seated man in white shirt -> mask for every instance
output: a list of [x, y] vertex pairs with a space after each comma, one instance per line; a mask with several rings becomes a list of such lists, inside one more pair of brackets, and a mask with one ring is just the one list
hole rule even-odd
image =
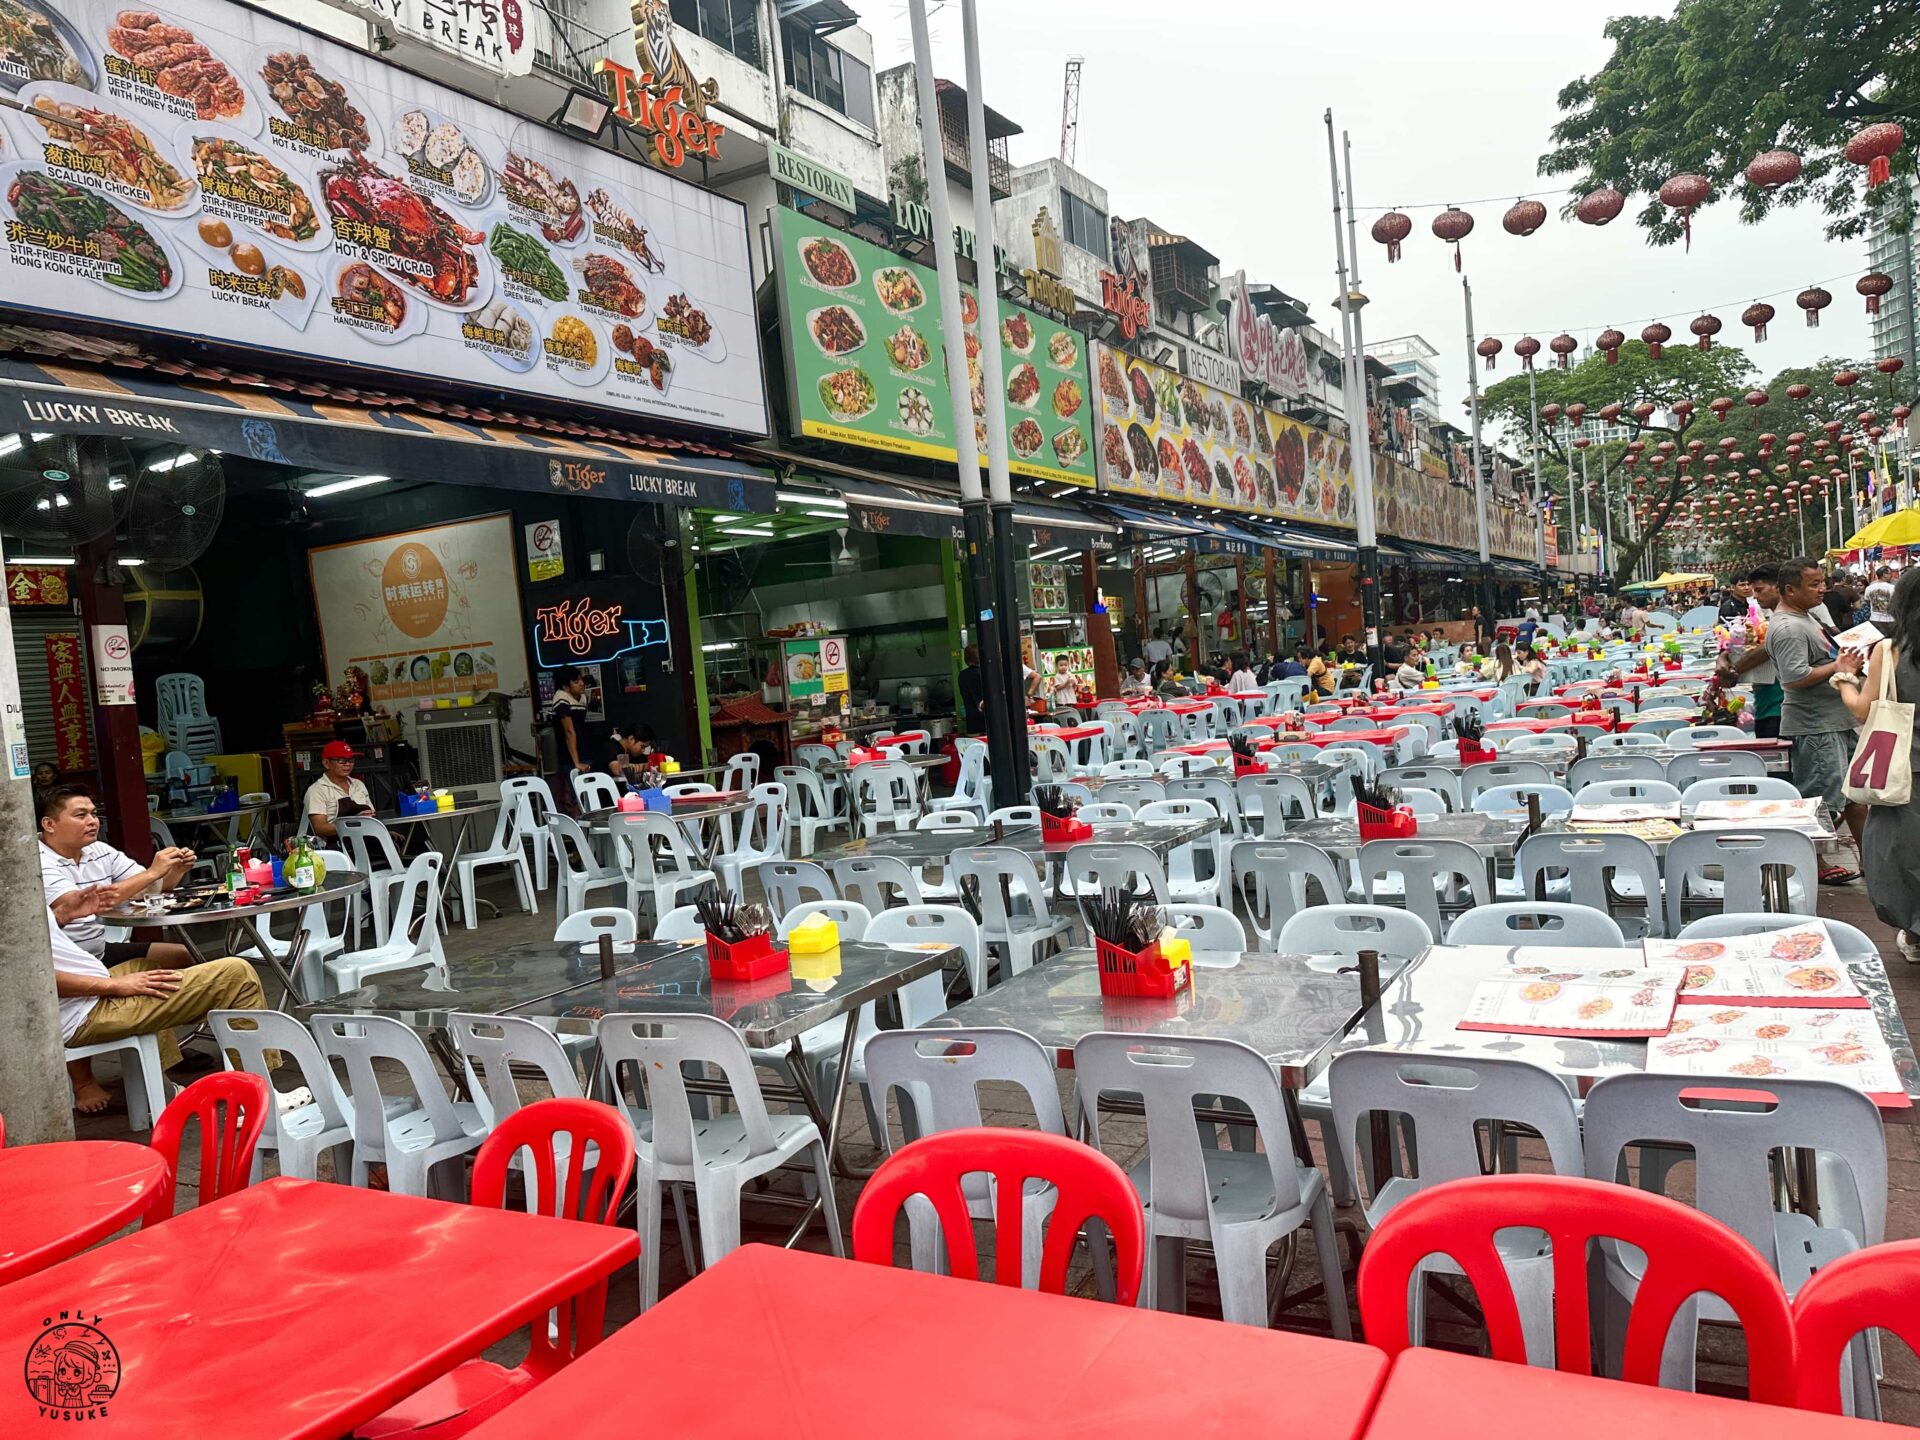
[[[187, 947], [175, 943], [110, 942], [96, 911], [114, 908], [150, 890], [172, 890], [182, 881], [197, 857], [191, 849], [176, 846], [160, 850], [147, 867], [99, 839], [100, 817], [92, 796], [80, 786], [56, 786], [40, 794], [37, 805], [44, 898], [70, 940], [108, 966], [141, 959], [173, 969], [193, 963]], [[97, 888], [105, 892], [106, 902], [77, 914], [79, 895]]]
[[350, 802], [347, 814], [370, 814], [374, 809], [365, 782], [352, 775], [356, 755], [351, 746], [345, 741], [335, 740], [325, 746], [322, 753], [324, 775], [310, 786], [305, 797], [305, 807], [313, 835], [332, 840], [337, 834], [334, 822], [341, 813], [341, 801]]
[[[265, 996], [251, 963], [228, 956], [175, 971], [148, 959], [136, 959], [111, 967], [69, 939], [50, 908], [48, 923], [63, 1038], [68, 1046], [83, 1046], [150, 1033], [157, 1037], [163, 1070], [179, 1065], [182, 1056], [172, 1032], [175, 1027], [197, 1024], [215, 1009], [265, 1009]], [[67, 1062], [77, 1112], [95, 1116], [115, 1107], [112, 1095], [93, 1078], [88, 1060]], [[112, 904], [111, 887], [97, 886], [78, 893], [69, 906], [71, 915], [87, 919]]]

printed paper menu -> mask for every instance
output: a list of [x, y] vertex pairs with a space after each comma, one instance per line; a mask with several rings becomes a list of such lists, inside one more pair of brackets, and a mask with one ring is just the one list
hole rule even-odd
[[1822, 925], [1802, 925], [1763, 934], [1714, 940], [1645, 940], [1644, 953], [1649, 969], [1670, 970], [1680, 976], [1680, 1000], [1687, 1004], [1720, 1004], [1728, 1001], [1799, 1007], [1867, 1008], [1869, 1002], [1853, 981]]
[[1695, 829], [1717, 829], [1761, 825], [1792, 828], [1815, 833], [1824, 833], [1826, 829], [1820, 798], [1785, 799], [1736, 799], [1701, 802], [1695, 809], [1693, 820]]
[[1456, 1029], [1573, 1037], [1644, 1038], [1666, 1034], [1673, 1017], [1680, 976], [1678, 970], [1662, 973], [1642, 968], [1554, 971], [1545, 966], [1520, 966], [1505, 975], [1483, 979], [1477, 986]]
[[1711, 1011], [1687, 1009], [1676, 1015], [1669, 1034], [1648, 1043], [1647, 1072], [1748, 1079], [1819, 1079], [1849, 1085], [1888, 1108], [1906, 1108], [1910, 1104], [1890, 1050], [1872, 1013], [1836, 1008], [1728, 1007]]

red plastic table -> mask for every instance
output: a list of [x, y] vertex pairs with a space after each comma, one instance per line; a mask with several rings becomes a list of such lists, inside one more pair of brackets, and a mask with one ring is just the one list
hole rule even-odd
[[1489, 1435], [1552, 1436], [1556, 1440], [1616, 1440], [1636, 1436], [1686, 1436], [1690, 1440], [1890, 1440], [1908, 1433], [1905, 1428], [1508, 1363], [1420, 1347], [1395, 1358], [1364, 1440], [1485, 1440]]
[[138, 1218], [167, 1177], [164, 1159], [147, 1146], [119, 1141], [56, 1143], [0, 1149], [0, 1285], [23, 1278], [80, 1252]]
[[[1014, 1440], [1125, 1436], [1230, 1437], [1312, 1436], [1314, 1440], [1355, 1440], [1387, 1369], [1385, 1355], [1366, 1345], [1241, 1326], [748, 1245], [639, 1317], [580, 1360], [471, 1433], [473, 1440], [566, 1436], [571, 1440], [627, 1440], [636, 1433], [724, 1440], [777, 1434], [803, 1440]], [[968, 1339], [963, 1363], [930, 1364], [930, 1357], [949, 1354], [960, 1336]]]
[[[635, 1258], [635, 1231], [375, 1192], [340, 1185], [275, 1178], [0, 1288], [0, 1332], [23, 1356], [48, 1317], [78, 1311], [117, 1356], [118, 1374], [97, 1433], [160, 1440], [218, 1435], [227, 1440], [338, 1437]], [[0, 1435], [39, 1434], [51, 1423], [25, 1384], [0, 1384]]]
[[1405, 727], [1392, 727], [1366, 730], [1321, 731], [1283, 737], [1288, 741], [1311, 744], [1322, 747], [1339, 742], [1364, 741], [1383, 746], [1395, 745], [1406, 737], [1407, 731]]

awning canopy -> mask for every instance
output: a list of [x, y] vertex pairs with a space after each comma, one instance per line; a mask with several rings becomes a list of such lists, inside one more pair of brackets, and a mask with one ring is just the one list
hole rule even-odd
[[773, 511], [777, 503], [772, 475], [711, 446], [637, 433], [582, 427], [583, 434], [551, 434], [471, 417], [457, 418], [416, 408], [381, 407], [303, 396], [293, 390], [162, 378], [117, 369], [0, 359], [0, 431], [40, 431], [149, 438], [318, 471], [390, 474], [401, 478], [749, 512]]
[[949, 540], [963, 539], [962, 511], [957, 501], [875, 481], [845, 479], [837, 476], [822, 476], [823, 483], [830, 485], [846, 501], [849, 521], [854, 529], [877, 534], [901, 534]]

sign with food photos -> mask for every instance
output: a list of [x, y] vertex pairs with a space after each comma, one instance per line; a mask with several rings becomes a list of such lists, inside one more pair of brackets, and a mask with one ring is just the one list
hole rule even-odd
[[[778, 211], [777, 281], [794, 432], [802, 436], [951, 462], [957, 457], [934, 271], [788, 209]], [[1000, 336], [1010, 468], [1014, 474], [1091, 487], [1094, 473], [1085, 337], [1030, 310], [1001, 301]], [[985, 397], [977, 296], [962, 286], [962, 309], [977, 442], [985, 465]]]
[[1355, 527], [1355, 495], [1350, 452], [1345, 442], [1166, 368], [1098, 343], [1093, 346], [1094, 384], [1099, 414], [1098, 471], [1101, 487], [1113, 493], [1163, 499], [1346, 528]]

